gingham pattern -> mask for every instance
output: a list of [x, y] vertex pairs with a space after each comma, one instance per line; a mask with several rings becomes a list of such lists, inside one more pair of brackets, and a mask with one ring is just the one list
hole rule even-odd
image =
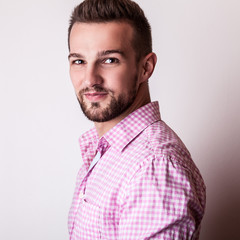
[[[98, 140], [96, 130], [92, 129], [83, 135], [80, 139], [80, 145], [84, 164], [78, 173], [76, 187], [71, 208], [69, 214], [69, 231], [71, 240], [93, 240], [97, 239], [112, 240], [118, 239], [125, 240], [156, 239], [193, 240], [199, 238], [200, 224], [204, 213], [205, 203], [205, 186], [199, 171], [193, 162], [189, 153], [179, 138], [160, 118], [158, 102], [153, 102], [142, 107], [128, 116]], [[88, 172], [90, 164], [97, 150], [101, 153], [101, 158], [92, 170]]]

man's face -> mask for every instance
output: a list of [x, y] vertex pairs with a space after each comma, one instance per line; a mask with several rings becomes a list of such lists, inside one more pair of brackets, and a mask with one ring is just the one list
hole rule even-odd
[[69, 56], [70, 66], [70, 75], [80, 105], [85, 115], [91, 120], [97, 122], [104, 122], [116, 118], [131, 106], [135, 99], [139, 85], [138, 80], [138, 70], [136, 62], [136, 56], [132, 46], [133, 30], [129, 24], [121, 22], [111, 22], [109, 23], [75, 23], [71, 31], [70, 38], [70, 52]]

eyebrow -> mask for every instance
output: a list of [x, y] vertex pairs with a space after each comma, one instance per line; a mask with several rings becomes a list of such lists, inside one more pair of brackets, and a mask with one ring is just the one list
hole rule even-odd
[[68, 59], [73, 58], [83, 58], [83, 55], [76, 53], [71, 53], [68, 55]]
[[[125, 57], [125, 55], [123, 51], [119, 50], [103, 50], [105, 51], [101, 51], [97, 53], [97, 56], [100, 57], [106, 56], [114, 53], [120, 54], [121, 56]], [[73, 58], [83, 58], [85, 57], [81, 54], [77, 53], [71, 53], [68, 55], [68, 59]]]
[[124, 58], [125, 55], [123, 51], [119, 50], [104, 50], [106, 51], [102, 51], [97, 54], [99, 58], [100, 57], [101, 57], [109, 55], [115, 53], [122, 55]]

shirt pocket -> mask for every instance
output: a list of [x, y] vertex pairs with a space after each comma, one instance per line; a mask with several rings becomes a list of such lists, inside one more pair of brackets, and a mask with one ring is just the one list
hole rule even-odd
[[81, 230], [81, 234], [79, 235], [83, 238], [80, 239], [95, 239], [93, 240], [101, 239], [108, 240], [117, 239], [117, 234], [118, 224], [119, 220], [116, 214], [118, 211], [115, 207], [108, 208], [102, 206], [98, 206], [95, 201], [95, 203], [90, 200], [92, 199], [87, 199], [85, 198], [81, 204], [79, 214], [80, 212], [79, 221], [79, 227]]
[[101, 212], [99, 207], [89, 202], [85, 199], [84, 199], [80, 205], [80, 208], [78, 212], [78, 217], [77, 222], [79, 223], [78, 228], [81, 239], [101, 239], [101, 236], [99, 228], [100, 215], [100, 211]]
[[111, 209], [103, 207], [101, 208], [99, 208], [99, 231], [101, 235], [101, 239], [107, 240], [118, 239], [117, 235], [119, 222], [118, 216], [117, 213], [118, 211], [115, 206], [114, 208], [113, 205]]

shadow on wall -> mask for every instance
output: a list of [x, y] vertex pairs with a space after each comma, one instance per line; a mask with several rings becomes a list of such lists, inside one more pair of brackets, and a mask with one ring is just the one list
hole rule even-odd
[[[220, 201], [219, 207], [219, 211], [215, 213], [212, 220], [210, 221], [214, 223], [214, 226], [212, 230], [210, 230], [209, 239], [226, 240], [239, 240], [239, 228], [240, 220], [239, 222], [240, 214], [240, 195], [236, 196], [235, 192], [227, 191], [223, 194], [230, 198]], [[209, 227], [211, 228], [211, 224]]]
[[228, 124], [223, 124], [223, 126], [218, 128], [217, 134], [213, 134], [214, 138], [213, 140], [211, 136], [208, 137], [207, 143], [209, 147], [205, 149], [208, 151], [207, 156], [209, 164], [208, 169], [204, 170], [206, 175], [205, 180], [207, 187], [207, 207], [202, 226], [201, 235], [200, 240], [239, 240], [240, 212], [240, 135], [238, 117], [233, 118], [232, 125], [228, 114], [225, 119]]

